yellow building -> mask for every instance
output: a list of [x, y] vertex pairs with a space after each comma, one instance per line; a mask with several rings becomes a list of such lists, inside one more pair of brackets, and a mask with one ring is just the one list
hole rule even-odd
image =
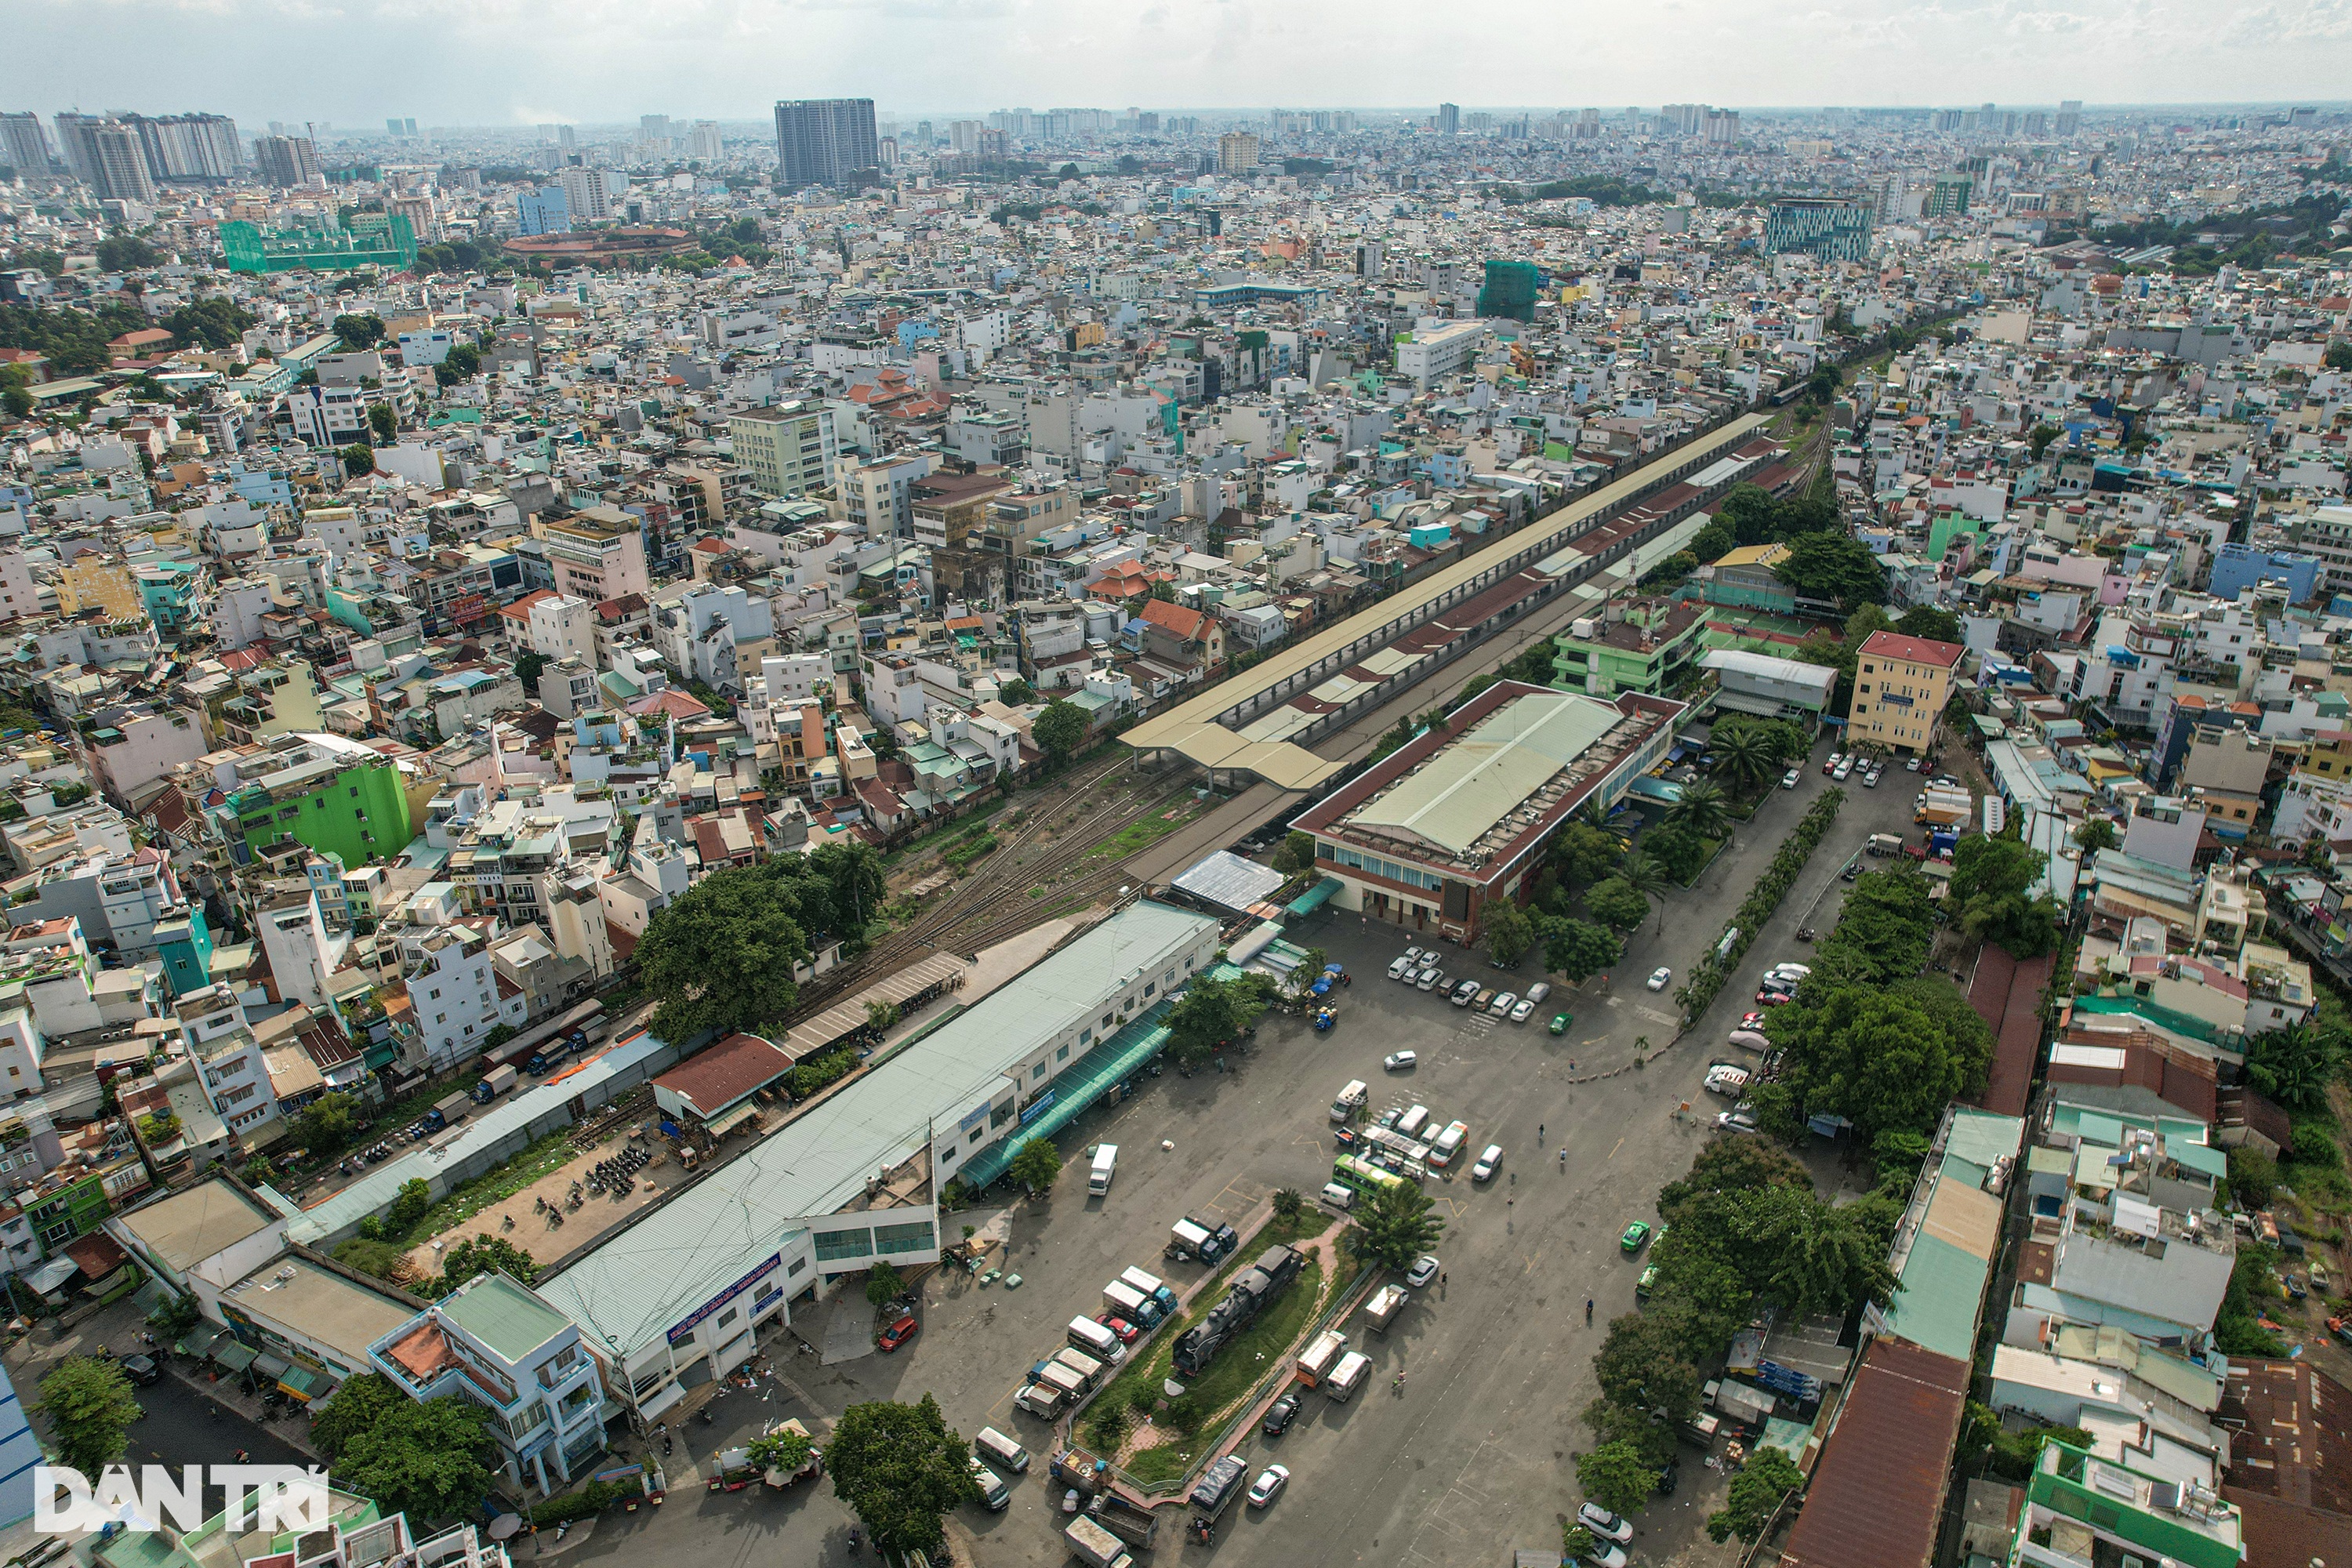
[[1957, 668], [1966, 651], [1962, 645], [1877, 631], [1865, 639], [1857, 658], [1848, 733], [1851, 742], [1922, 752], [1932, 743], [1936, 725], [1952, 693]]
[[139, 620], [148, 618], [145, 607], [122, 559], [86, 553], [61, 569], [58, 584], [60, 612], [71, 616], [94, 607], [102, 608], [110, 620]]

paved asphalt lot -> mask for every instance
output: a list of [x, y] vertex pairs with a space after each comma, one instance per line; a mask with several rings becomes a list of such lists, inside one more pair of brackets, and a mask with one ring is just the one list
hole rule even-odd
[[[1199, 1266], [1160, 1264], [1168, 1225], [1190, 1211], [1243, 1216], [1283, 1184], [1313, 1194], [1330, 1169], [1327, 1104], [1350, 1077], [1373, 1084], [1372, 1110], [1401, 1099], [1470, 1122], [1469, 1152], [1500, 1142], [1507, 1173], [1489, 1186], [1434, 1179], [1448, 1287], [1423, 1291], [1385, 1339], [1350, 1331], [1377, 1370], [1352, 1404], [1315, 1400], [1286, 1436], [1244, 1446], [1253, 1466], [1279, 1459], [1294, 1471], [1289, 1490], [1263, 1514], [1236, 1506], [1213, 1551], [1230, 1561], [1295, 1565], [1506, 1561], [1511, 1548], [1551, 1545], [1577, 1500], [1571, 1456], [1590, 1439], [1577, 1415], [1594, 1395], [1589, 1363], [1610, 1317], [1631, 1309], [1640, 1263], [1621, 1254], [1617, 1236], [1689, 1162], [1721, 1101], [1698, 1088], [1764, 967], [1801, 953], [1794, 928], [1833, 921], [1840, 868], [1872, 832], [1906, 831], [1916, 777], [1894, 767], [1875, 791], [1848, 785], [1848, 805], [1748, 960], [1748, 986], [1727, 990], [1684, 1044], [1645, 1068], [1586, 1084], [1570, 1081], [1630, 1063], [1639, 1036], [1663, 1050], [1676, 1033], [1671, 995], [1647, 993], [1641, 979], [1661, 963], [1686, 972], [1821, 787], [1819, 749], [1796, 791], [1778, 791], [1689, 893], [1678, 892], [1631, 943], [1612, 991], [1557, 994], [1526, 1026], [1480, 1019], [1384, 978], [1387, 964], [1412, 937], [1342, 912], [1293, 937], [1325, 948], [1357, 973], [1334, 1034], [1318, 1037], [1296, 1019], [1269, 1020], [1238, 1072], [1150, 1079], [1133, 1099], [1085, 1119], [1065, 1142], [1066, 1171], [1048, 1199], [1010, 1210], [1011, 1262], [1026, 1282], [1017, 1293], [935, 1275], [927, 1282], [923, 1332], [904, 1351], [825, 1366], [789, 1354], [778, 1365], [828, 1416], [860, 1399], [939, 1397], [950, 1424], [968, 1436], [992, 1424], [1037, 1454], [1005, 1514], [963, 1510], [976, 1561], [994, 1565], [1065, 1563], [1055, 1489], [1043, 1471], [1050, 1430], [1009, 1404], [1024, 1368], [1056, 1347], [1070, 1316], [1100, 1310], [1099, 1287], [1130, 1262], [1189, 1284]], [[585, 1560], [656, 1551], [679, 1563], [739, 1563], [784, 1550], [792, 1560], [845, 1563], [847, 1515], [827, 1486], [706, 1497], [677, 1478], [663, 1510], [601, 1521], [589, 1540], [566, 1543]], [[1691, 1454], [1681, 1489], [1637, 1520], [1636, 1562], [1716, 1562], [1721, 1554], [1698, 1528], [1720, 1489]], [[697, 1455], [760, 1419], [811, 1411], [779, 1393], [770, 1405], [737, 1393], [719, 1402], [718, 1425], [688, 1428]], [[1106, 1200], [1086, 1196], [1084, 1149], [1104, 1139], [1121, 1147], [1118, 1178]], [[1497, 974], [1473, 955], [1450, 952], [1449, 971], [1514, 988], [1538, 973]], [[1182, 1544], [1171, 1521], [1154, 1560], [1206, 1560], [1212, 1550]], [[1383, 1076], [1381, 1056], [1408, 1046], [1421, 1054], [1417, 1071]], [[1552, 1038], [1542, 1023], [1563, 1007], [1577, 1016], [1566, 1037]]]

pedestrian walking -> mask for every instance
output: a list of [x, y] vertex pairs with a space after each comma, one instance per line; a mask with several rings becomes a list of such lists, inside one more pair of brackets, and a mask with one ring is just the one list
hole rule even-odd
[[1442, 1270], [1439, 1278], [1441, 1288], [1444, 1288], [1447, 1283], [1447, 1274]]
[[1588, 1299], [1585, 1307], [1585, 1320], [1588, 1326], [1592, 1323], [1594, 1310], [1594, 1302], [1592, 1299]]

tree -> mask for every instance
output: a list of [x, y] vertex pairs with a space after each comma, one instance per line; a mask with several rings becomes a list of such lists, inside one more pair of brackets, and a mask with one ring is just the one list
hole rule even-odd
[[1664, 897], [1671, 882], [1666, 868], [1657, 858], [1638, 847], [1624, 856], [1616, 878], [1648, 900], [1657, 900], [1662, 924]]
[[1563, 1557], [1567, 1563], [1581, 1563], [1594, 1550], [1596, 1543], [1591, 1531], [1580, 1523], [1570, 1522], [1563, 1526]]
[[1691, 1326], [1679, 1310], [1670, 1306], [1661, 1310], [1623, 1314], [1611, 1322], [1601, 1351], [1594, 1360], [1595, 1374], [1604, 1397], [1625, 1407], [1661, 1414], [1669, 1424], [1687, 1419], [1697, 1408], [1703, 1381], [1686, 1337]]
[[1678, 1445], [1675, 1430], [1650, 1412], [1620, 1405], [1604, 1397], [1591, 1402], [1582, 1414], [1582, 1419], [1593, 1431], [1597, 1444], [1622, 1443], [1628, 1445], [1654, 1472], [1674, 1459]]
[[[1779, 1011], [1769, 1027], [1774, 1042], [1786, 1047], [1780, 1079], [1806, 1115], [1840, 1114], [1853, 1121], [1858, 1141], [1868, 1145], [1883, 1130], [1930, 1130], [1948, 1100], [1980, 1088], [1993, 1052], [1990, 1032], [1952, 987], [1916, 981], [1885, 990], [1856, 984], [1828, 986], [1818, 1004], [1804, 1000]], [[1954, 1005], [1944, 1012], [1931, 995]]]
[[550, 661], [545, 656], [535, 651], [523, 652], [516, 660], [514, 673], [525, 694], [527, 700], [535, 700], [538, 678]]
[[381, 447], [396, 443], [398, 426], [396, 412], [387, 404], [373, 404], [368, 409], [369, 425], [376, 436], [375, 445]]
[[2047, 857], [2013, 838], [1969, 835], [1957, 844], [1948, 896], [1963, 930], [1973, 938], [1996, 943], [2017, 958], [2032, 958], [2049, 951], [2055, 945], [2057, 911], [2049, 898], [2028, 898], [2026, 889], [2041, 878]]
[[1031, 734], [1055, 767], [1065, 763], [1087, 740], [1090, 726], [1086, 710], [1064, 699], [1057, 698], [1048, 703], [1033, 722]]
[[1506, 900], [1491, 906], [1486, 919], [1486, 944], [1490, 956], [1498, 964], [1507, 967], [1517, 963], [1536, 941], [1535, 926], [1527, 913], [1517, 902]]
[[411, 1178], [401, 1185], [383, 1217], [387, 1237], [405, 1237], [424, 1216], [431, 1206], [432, 1199], [428, 1184], [421, 1178]]
[[1269, 859], [1273, 869], [1288, 874], [1302, 873], [1314, 865], [1315, 840], [1312, 835], [1300, 830], [1292, 830], [1286, 834]]
[[1950, 611], [1932, 606], [1918, 605], [1906, 610], [1895, 623], [1895, 629], [1906, 636], [1958, 644], [1961, 639], [1962, 632], [1958, 616]]
[[434, 367], [437, 385], [446, 388], [473, 379], [480, 374], [480, 352], [471, 344], [459, 343], [452, 346], [441, 363]]
[[373, 348], [384, 338], [386, 328], [381, 318], [372, 313], [337, 315], [331, 325], [344, 352], [359, 353]]
[[110, 272], [126, 272], [156, 266], [162, 258], [158, 251], [144, 241], [126, 234], [117, 234], [100, 242], [94, 250], [101, 269]]
[[2041, 461], [2048, 447], [2065, 433], [2059, 426], [2039, 425], [2030, 434], [2030, 447], [2032, 460], [2037, 463]]
[[1812, 1177], [1801, 1162], [1781, 1145], [1756, 1134], [1732, 1134], [1716, 1137], [1704, 1147], [1685, 1176], [1660, 1190], [1657, 1212], [1676, 1234], [1688, 1233], [1699, 1221], [1693, 1205], [1712, 1194], [1777, 1186], [1792, 1186], [1810, 1193]]
[[1624, 849], [1619, 838], [1586, 822], [1571, 822], [1555, 839], [1550, 858], [1562, 881], [1572, 888], [1588, 887], [1610, 875]]
[[946, 1426], [936, 1401], [927, 1394], [919, 1405], [877, 1401], [848, 1406], [836, 1424], [824, 1455], [836, 1494], [856, 1511], [883, 1559], [903, 1558], [917, 1552], [936, 1555], [944, 1542], [943, 1519], [958, 1506], [977, 1500], [977, 1487], [970, 1476], [968, 1447], [962, 1438]]
[[1664, 818], [1665, 822], [1685, 827], [1704, 839], [1721, 839], [1730, 831], [1731, 817], [1721, 791], [1710, 784], [1700, 782], [1684, 785], [1680, 798], [1668, 807]]
[[2267, 1098], [2291, 1110], [2310, 1112], [2325, 1108], [2327, 1086], [2336, 1078], [2345, 1060], [2344, 1043], [2333, 1029], [2299, 1023], [2256, 1037], [2246, 1048], [2247, 1080]]
[[40, 1399], [35, 1408], [47, 1425], [51, 1443], [65, 1464], [95, 1484], [107, 1466], [117, 1462], [125, 1453], [129, 1430], [144, 1414], [132, 1393], [128, 1376], [115, 1362], [78, 1355], [61, 1363], [39, 1382]]
[[1743, 1541], [1753, 1542], [1759, 1537], [1779, 1510], [1784, 1499], [1801, 1486], [1804, 1479], [1795, 1463], [1780, 1448], [1759, 1444], [1730, 1481], [1725, 1508], [1708, 1516], [1706, 1527], [1710, 1538], [1720, 1543], [1735, 1533]]
[[333, 1462], [354, 1436], [373, 1426], [383, 1415], [412, 1402], [381, 1373], [373, 1371], [353, 1375], [337, 1388], [334, 1398], [313, 1420], [310, 1430], [311, 1441], [326, 1459]]
[[1738, 791], [1757, 792], [1771, 779], [1780, 763], [1769, 740], [1760, 731], [1745, 728], [1714, 735], [1709, 746], [1717, 757], [1716, 772]]
[[2116, 847], [2119, 840], [2114, 823], [2107, 817], [2088, 817], [2073, 836], [2076, 846], [2086, 854]]
[[1778, 505], [1769, 492], [1751, 482], [1741, 482], [1730, 490], [1716, 509], [1715, 523], [1730, 527], [1738, 546], [1751, 546], [1773, 542], [1777, 537]]
[[314, 1155], [330, 1155], [347, 1146], [358, 1134], [360, 1127], [357, 1099], [344, 1091], [330, 1091], [306, 1107], [294, 1118], [291, 1131], [294, 1137]]
[[778, 885], [761, 868], [732, 868], [711, 874], [653, 916], [635, 952], [641, 983], [661, 1003], [651, 1026], [663, 1039], [683, 1043], [708, 1031], [722, 1036], [782, 1020], [799, 995], [793, 969], [808, 957], [808, 943], [794, 905], [780, 896]]
[[748, 1456], [755, 1467], [764, 1471], [780, 1471], [787, 1475], [794, 1474], [806, 1465], [814, 1451], [814, 1446], [808, 1435], [787, 1428], [780, 1428], [763, 1434], [745, 1445]]
[[1580, 920], [1547, 917], [1543, 924], [1545, 968], [1579, 984], [1592, 974], [1612, 968], [1623, 956], [1623, 943], [1615, 934], [1599, 924]]
[[494, 1446], [488, 1431], [488, 1408], [461, 1395], [447, 1395], [422, 1402], [405, 1400], [379, 1413], [367, 1428], [352, 1433], [343, 1444], [336, 1466], [337, 1485], [373, 1499], [383, 1513], [405, 1512], [412, 1521], [431, 1521], [473, 1515], [493, 1481], [486, 1461]]
[[374, 471], [375, 465], [373, 448], [363, 441], [339, 449], [338, 454], [347, 476], [353, 479], [362, 478]]
[[1278, 1190], [1272, 1195], [1271, 1205], [1274, 1217], [1286, 1223], [1295, 1223], [1306, 1210], [1306, 1200], [1297, 1189], [1286, 1187]]
[[1654, 1493], [1658, 1473], [1631, 1444], [1621, 1440], [1604, 1444], [1576, 1458], [1578, 1481], [1587, 1500], [1613, 1513], [1625, 1517], [1643, 1508]]
[[1638, 927], [1650, 914], [1650, 906], [1647, 898], [1621, 878], [1612, 877], [1588, 890], [1584, 898], [1585, 908], [1601, 922], [1620, 931], [1629, 931]]
[[1170, 1047], [1181, 1066], [1192, 1066], [1206, 1060], [1215, 1049], [1244, 1032], [1263, 1013], [1271, 999], [1271, 980], [1263, 974], [1246, 973], [1228, 981], [1202, 975], [1193, 980], [1166, 1017], [1171, 1033]]
[[865, 1292], [866, 1298], [872, 1306], [878, 1308], [900, 1296], [905, 1291], [905, 1282], [896, 1268], [887, 1261], [877, 1262], [870, 1271]]
[[1062, 1159], [1049, 1139], [1034, 1138], [1020, 1145], [1007, 1166], [1007, 1173], [1034, 1192], [1048, 1189], [1062, 1167]]
[[1377, 1266], [1402, 1270], [1436, 1245], [1443, 1235], [1445, 1222], [1433, 1212], [1434, 1200], [1410, 1182], [1379, 1186], [1360, 1199], [1354, 1211], [1355, 1222], [1349, 1231], [1349, 1243], [1358, 1256]]
[[478, 1235], [465, 1238], [447, 1249], [444, 1257], [443, 1293], [453, 1290], [478, 1276], [494, 1272], [503, 1273], [526, 1287], [533, 1283], [540, 1268], [537, 1262], [526, 1252], [501, 1236]]
[[1877, 556], [1864, 544], [1843, 533], [1821, 531], [1803, 533], [1790, 542], [1790, 554], [1774, 567], [1778, 576], [1802, 596], [1833, 601], [1851, 606], [1864, 603], [1884, 604], [1887, 595], [1884, 569]]
[[2326, 368], [2339, 371], [2352, 370], [2352, 341], [2338, 339], [2330, 342], [2323, 356], [2323, 363]]
[[1675, 883], [1687, 884], [1704, 866], [1708, 853], [1708, 843], [1684, 826], [1663, 823], [1644, 835], [1641, 842], [1646, 854]]
[[1729, 526], [1721, 522], [1713, 522], [1701, 530], [1692, 540], [1689, 546], [1690, 552], [1704, 563], [1711, 563], [1738, 546], [1737, 535]]

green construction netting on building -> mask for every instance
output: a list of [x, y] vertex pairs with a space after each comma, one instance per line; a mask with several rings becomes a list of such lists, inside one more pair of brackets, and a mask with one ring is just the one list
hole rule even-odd
[[241, 219], [220, 224], [218, 233], [229, 270], [235, 272], [266, 274], [296, 270], [349, 270], [370, 265], [397, 271], [414, 265], [418, 248], [414, 229], [407, 216], [396, 214], [352, 214], [347, 225], [327, 227], [300, 226], [264, 229]]
[[1034, 1138], [1053, 1136], [1162, 1049], [1171, 1033], [1162, 1021], [1171, 1003], [1164, 999], [1087, 1054], [1054, 1080], [1052, 1105], [1036, 1119], [964, 1164], [956, 1178], [968, 1189], [981, 1188], [1002, 1174], [1018, 1148]]
[[1535, 302], [1543, 286], [1543, 270], [1529, 263], [1490, 259], [1485, 263], [1483, 285], [1476, 300], [1477, 313], [1482, 317], [1533, 322]]

